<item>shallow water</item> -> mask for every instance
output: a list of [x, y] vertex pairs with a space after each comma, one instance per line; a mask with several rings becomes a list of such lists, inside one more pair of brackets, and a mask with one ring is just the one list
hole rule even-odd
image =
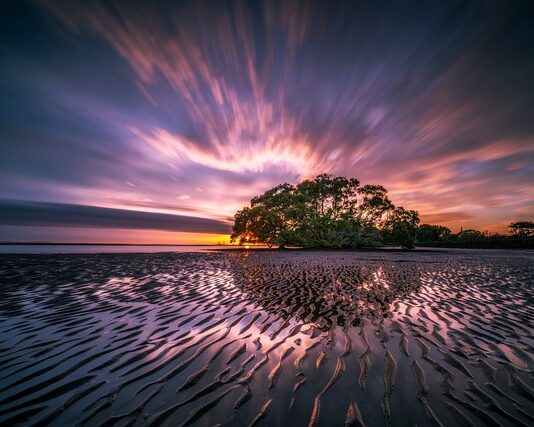
[[430, 253], [334, 252], [296, 252], [18, 255], [0, 255], [0, 424], [5, 425], [216, 425], [393, 425], [532, 425], [534, 421], [534, 330], [533, 319], [534, 252], [458, 251]]
[[[0, 244], [0, 253], [15, 254], [13, 253], [30, 254], [85, 253], [148, 253], [171, 252], [204, 252], [210, 250], [220, 250], [235, 249], [235, 246], [227, 245], [137, 245], [89, 244]], [[257, 248], [262, 246], [256, 246], [252, 248]]]

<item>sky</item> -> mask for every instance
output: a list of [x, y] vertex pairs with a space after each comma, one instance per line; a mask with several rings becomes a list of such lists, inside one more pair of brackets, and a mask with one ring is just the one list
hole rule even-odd
[[228, 240], [233, 214], [256, 195], [283, 182], [294, 183], [324, 173], [358, 178], [364, 184], [382, 184], [395, 204], [419, 211], [422, 222], [448, 226], [454, 231], [470, 228], [503, 232], [511, 221], [534, 219], [534, 9], [528, 2], [340, 1], [270, 1], [68, 2], [7, 0], [0, 5], [0, 241], [124, 243], [216, 243]]

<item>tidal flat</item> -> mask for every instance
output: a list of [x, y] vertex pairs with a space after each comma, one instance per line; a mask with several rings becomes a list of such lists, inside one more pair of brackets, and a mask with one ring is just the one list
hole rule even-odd
[[453, 250], [433, 252], [368, 252], [272, 251], [184, 253], [0, 255], [0, 425], [179, 426], [247, 425], [331, 426], [356, 425], [379, 426], [534, 425], [534, 252]]

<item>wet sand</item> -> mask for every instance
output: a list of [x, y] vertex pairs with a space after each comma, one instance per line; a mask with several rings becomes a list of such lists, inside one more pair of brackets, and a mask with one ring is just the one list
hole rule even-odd
[[452, 251], [435, 253], [307, 252], [112, 254], [0, 255], [0, 425], [89, 425], [93, 426], [189, 425], [289, 425], [293, 426], [374, 425], [460, 425], [534, 425], [534, 252]]

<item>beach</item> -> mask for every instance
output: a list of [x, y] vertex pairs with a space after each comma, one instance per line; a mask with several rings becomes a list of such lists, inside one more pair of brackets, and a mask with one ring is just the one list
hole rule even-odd
[[534, 251], [453, 250], [425, 251], [289, 251], [212, 251], [188, 253], [26, 254], [0, 254], [0, 425], [178, 426], [251, 425], [331, 426], [336, 425], [398, 426], [529, 425], [534, 424]]

